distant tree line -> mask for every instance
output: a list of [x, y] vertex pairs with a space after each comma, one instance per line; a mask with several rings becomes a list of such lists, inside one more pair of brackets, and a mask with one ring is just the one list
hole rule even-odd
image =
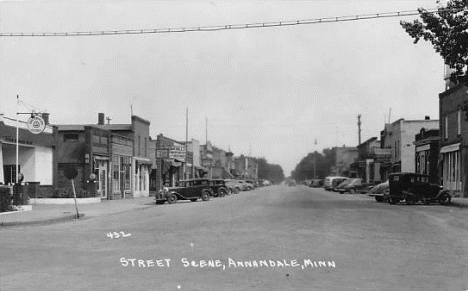
[[255, 158], [256, 163], [257, 161], [258, 167], [258, 178], [260, 179], [264, 179], [268, 180], [273, 183], [277, 184], [282, 182], [285, 178], [283, 170], [281, 166], [276, 164], [269, 164], [265, 158]]
[[335, 164], [336, 160], [336, 148], [328, 148], [324, 149], [322, 153], [315, 151], [314, 153], [310, 153], [299, 162], [294, 169], [291, 174], [291, 178], [297, 181], [301, 181], [315, 178], [314, 177], [314, 160], [316, 164], [315, 169], [315, 174], [317, 179], [323, 179], [330, 174], [332, 168]]

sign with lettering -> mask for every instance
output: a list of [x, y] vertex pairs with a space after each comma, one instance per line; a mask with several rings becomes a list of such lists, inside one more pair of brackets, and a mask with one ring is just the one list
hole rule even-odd
[[167, 148], [159, 148], [161, 149], [156, 149], [156, 158], [160, 158], [165, 159], [169, 158], [169, 149]]
[[44, 119], [41, 117], [37, 115], [35, 115], [28, 119], [27, 126], [29, 131], [34, 134], [38, 134], [42, 133], [45, 129], [46, 125]]
[[185, 146], [181, 145], [175, 145], [170, 148], [169, 157], [169, 158], [179, 160], [177, 161], [185, 162], [186, 154], [185, 150]]

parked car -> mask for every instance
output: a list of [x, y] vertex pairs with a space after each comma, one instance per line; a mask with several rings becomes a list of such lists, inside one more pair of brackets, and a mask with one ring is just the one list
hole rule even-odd
[[211, 179], [210, 182], [211, 190], [212, 188], [213, 192], [212, 196], [215, 197], [224, 197], [227, 195], [231, 194], [231, 191], [223, 179]]
[[204, 201], [208, 201], [214, 192], [211, 188], [209, 179], [191, 179], [189, 180], [183, 180], [176, 182], [176, 187], [166, 187], [161, 190], [157, 193], [155, 198], [156, 204], [164, 204], [166, 201], [170, 204], [176, 203], [178, 199], [179, 200], [189, 200], [193, 202], [198, 201], [196, 200], [201, 199]]
[[244, 191], [250, 190], [250, 188], [247, 183], [243, 180], [238, 180], [238, 184], [241, 186], [241, 190]]
[[390, 190], [388, 198], [390, 204], [395, 204], [404, 200], [409, 206], [421, 201], [426, 204], [433, 202], [437, 202], [443, 205], [450, 204], [452, 196], [451, 191], [443, 189], [440, 185], [431, 183], [429, 181], [429, 176], [415, 173], [393, 173], [389, 175], [389, 184]]
[[339, 184], [348, 179], [347, 177], [335, 176], [329, 176], [324, 179], [324, 186], [325, 190], [330, 191]]
[[267, 180], [264, 180], [263, 183], [264, 186], [270, 186], [271, 184], [271, 182]]
[[323, 187], [323, 185], [324, 181], [321, 179], [314, 179], [314, 181], [313, 179], [309, 185], [309, 187], [315, 187], [313, 188]]
[[231, 188], [231, 193], [236, 194], [243, 190], [242, 189], [243, 185], [236, 180], [232, 179], [224, 179], [226, 185], [230, 190]]
[[388, 195], [390, 190], [389, 187], [389, 181], [387, 180], [386, 182], [382, 183], [379, 184], [373, 187], [367, 194], [368, 196], [373, 197], [374, 197], [377, 202], [387, 202], [388, 200]]
[[252, 190], [256, 188], [256, 186], [254, 180], [245, 180], [245, 181], [247, 184], [248, 190]]
[[336, 191], [342, 194], [349, 192], [350, 194], [361, 193], [363, 194], [368, 192], [372, 184], [365, 183], [362, 178], [353, 178], [348, 180], [344, 183], [342, 183], [337, 187]]

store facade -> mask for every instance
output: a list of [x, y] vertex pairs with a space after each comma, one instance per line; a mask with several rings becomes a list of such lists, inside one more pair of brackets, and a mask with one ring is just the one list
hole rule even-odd
[[[29, 131], [26, 122], [22, 121], [18, 121], [18, 140], [16, 137], [16, 120], [0, 115], [0, 184], [14, 184], [16, 181], [16, 168], [18, 168], [18, 172], [22, 174], [23, 178], [23, 183], [35, 182], [41, 184], [42, 188], [50, 191], [52, 189], [54, 173], [54, 132], [56, 129], [47, 124], [43, 132], [36, 134]], [[18, 166], [16, 163], [16, 150], [18, 146]]]

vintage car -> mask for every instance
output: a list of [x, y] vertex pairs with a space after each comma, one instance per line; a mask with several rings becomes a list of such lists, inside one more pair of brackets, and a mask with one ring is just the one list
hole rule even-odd
[[386, 182], [375, 185], [377, 186], [372, 187], [370, 191], [367, 194], [367, 196], [374, 197], [377, 202], [386, 202], [388, 201], [389, 187], [389, 181], [387, 180]]
[[324, 183], [324, 189], [328, 191], [331, 191], [337, 186], [341, 183], [348, 179], [349, 178], [338, 176], [329, 176], [325, 178]]
[[250, 190], [252, 189], [245, 180], [238, 180], [238, 184], [241, 186], [241, 190], [244, 191]]
[[441, 186], [429, 182], [429, 176], [427, 175], [412, 173], [394, 173], [389, 175], [389, 183], [390, 191], [388, 197], [389, 204], [396, 204], [399, 202], [404, 200], [409, 206], [420, 201], [426, 204], [433, 202], [437, 202], [443, 205], [451, 204], [450, 203], [452, 196], [450, 190], [443, 190]]
[[242, 192], [242, 188], [246, 186], [244, 185], [242, 185], [238, 180], [232, 179], [224, 179], [226, 185], [230, 190], [231, 188], [231, 193], [236, 194], [238, 194], [241, 190]]
[[248, 186], [249, 190], [253, 190], [253, 189], [257, 188], [255, 183], [254, 180], [245, 180], [246, 184], [247, 182], [247, 188]]
[[321, 179], [315, 179], [311, 180], [311, 181], [309, 185], [309, 187], [320, 188], [318, 187], [323, 187], [323, 180]]
[[212, 188], [213, 192], [212, 196], [215, 197], [224, 197], [227, 195], [231, 194], [232, 190], [227, 186], [225, 181], [222, 179], [211, 179], [210, 182], [211, 190]]
[[213, 191], [210, 185], [210, 179], [192, 179], [190, 180], [183, 180], [176, 182], [176, 187], [166, 187], [157, 193], [155, 199], [157, 204], [164, 204], [166, 201], [170, 204], [176, 203], [178, 199], [179, 200], [189, 200], [193, 202], [198, 201], [196, 200], [201, 199], [204, 201], [208, 201], [212, 195]]
[[369, 191], [370, 184], [363, 182], [363, 179], [359, 178], [352, 178], [343, 183], [336, 187], [336, 191], [342, 194], [349, 192], [350, 194], [361, 193], [361, 194], [366, 193]]
[[350, 182], [350, 179], [348, 178], [344, 178], [342, 179], [334, 179], [331, 184], [330, 190], [334, 192], [339, 192], [338, 189], [338, 187], [342, 188], [343, 187]]

